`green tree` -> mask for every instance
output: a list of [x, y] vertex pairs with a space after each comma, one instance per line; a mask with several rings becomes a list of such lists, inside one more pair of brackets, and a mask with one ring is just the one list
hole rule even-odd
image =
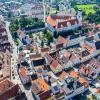
[[42, 48], [44, 45], [44, 41], [42, 39], [41, 44]]
[[10, 12], [8, 12], [8, 19], [11, 19], [12, 15], [12, 13]]
[[19, 49], [20, 53], [23, 49], [21, 46]]
[[72, 0], [69, 1], [72, 7], [74, 8], [76, 5], [77, 4], [76, 1]]
[[78, 11], [78, 7], [76, 6], [74, 6], [75, 11]]
[[33, 52], [33, 48], [30, 48], [30, 52], [32, 53]]
[[92, 98], [93, 100], [97, 100], [97, 97], [94, 95], [92, 95]]
[[89, 22], [89, 23], [93, 23], [100, 24], [100, 9], [97, 9], [95, 14], [91, 14], [90, 12], [86, 18], [86, 20], [90, 21]]
[[43, 32], [45, 34], [47, 34], [47, 29], [44, 29]]
[[17, 39], [16, 38], [15, 42], [18, 47], [19, 44], [19, 40]]
[[51, 33], [49, 32], [47, 32], [46, 36], [48, 41], [48, 43], [49, 45], [52, 41], [53, 43], [53, 37]]
[[21, 28], [25, 28], [27, 25], [27, 19], [25, 17], [21, 17], [19, 20], [20, 26]]
[[33, 38], [33, 34], [30, 30], [30, 32], [28, 32], [29, 37], [32, 38]]
[[87, 100], [91, 100], [88, 96], [86, 99]]

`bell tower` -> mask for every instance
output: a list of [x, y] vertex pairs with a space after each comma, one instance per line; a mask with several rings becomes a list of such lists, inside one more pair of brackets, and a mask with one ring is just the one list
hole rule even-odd
[[82, 25], [82, 11], [80, 10], [78, 10], [77, 17], [78, 20], [80, 25]]

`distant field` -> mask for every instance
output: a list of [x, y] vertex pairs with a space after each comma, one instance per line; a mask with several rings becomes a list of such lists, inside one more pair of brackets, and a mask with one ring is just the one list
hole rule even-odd
[[94, 4], [90, 4], [86, 5], [76, 5], [77, 8], [82, 10], [86, 12], [86, 14], [93, 13], [95, 13], [95, 10], [92, 8], [96, 5]]

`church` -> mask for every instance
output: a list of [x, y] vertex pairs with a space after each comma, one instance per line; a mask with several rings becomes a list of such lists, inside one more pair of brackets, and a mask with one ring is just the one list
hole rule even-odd
[[49, 15], [47, 18], [47, 28], [52, 32], [55, 37], [56, 34], [56, 36], [60, 35], [64, 33], [66, 35], [67, 35], [67, 31], [72, 30], [76, 30], [80, 28], [82, 24], [82, 12], [80, 11], [79, 10], [76, 16], [70, 15], [72, 14], [68, 15], [67, 14], [63, 15]]

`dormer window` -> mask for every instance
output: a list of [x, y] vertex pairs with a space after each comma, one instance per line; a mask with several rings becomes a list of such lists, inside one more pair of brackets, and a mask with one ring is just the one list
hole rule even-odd
[[71, 23], [69, 22], [67, 22], [67, 26], [71, 26]]
[[61, 28], [63, 28], [64, 27], [61, 23]]

